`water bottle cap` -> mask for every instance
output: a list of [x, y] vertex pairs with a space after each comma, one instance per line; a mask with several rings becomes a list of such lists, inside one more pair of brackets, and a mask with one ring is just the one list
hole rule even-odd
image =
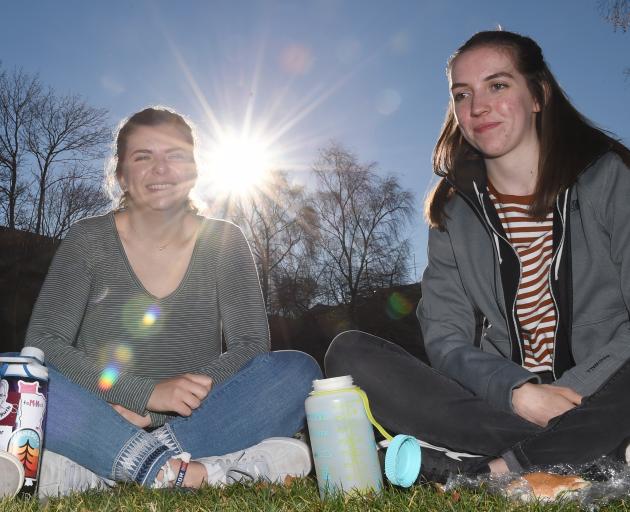
[[387, 448], [385, 460], [385, 473], [388, 479], [392, 484], [404, 487], [410, 487], [417, 479], [420, 473], [421, 463], [421, 451], [419, 443], [415, 437], [407, 435], [396, 435], [392, 440]]
[[353, 385], [353, 380], [351, 375], [323, 379], [313, 380], [313, 391], [333, 391], [343, 389], [351, 388]]
[[31, 346], [27, 346], [22, 349], [20, 353], [20, 357], [28, 357], [34, 359], [40, 363], [40, 364], [44, 364], [44, 352], [40, 349], [36, 347]]

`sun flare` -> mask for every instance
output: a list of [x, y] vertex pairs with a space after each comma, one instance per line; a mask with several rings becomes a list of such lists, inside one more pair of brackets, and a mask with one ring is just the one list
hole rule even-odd
[[209, 167], [207, 179], [209, 185], [215, 194], [232, 195], [245, 195], [262, 182], [274, 163], [269, 145], [260, 139], [239, 135], [232, 134], [224, 137], [209, 148], [207, 156]]

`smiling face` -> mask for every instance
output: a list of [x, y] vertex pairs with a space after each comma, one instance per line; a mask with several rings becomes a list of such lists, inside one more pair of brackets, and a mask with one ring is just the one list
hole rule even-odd
[[122, 189], [126, 191], [128, 202], [128, 208], [159, 211], [177, 210], [187, 206], [189, 193], [194, 184], [197, 174], [192, 145], [177, 127], [167, 124], [160, 124], [153, 126], [138, 126], [133, 129], [126, 139], [125, 151], [121, 158], [117, 177]]
[[451, 100], [456, 120], [464, 138], [488, 160], [495, 159], [505, 159], [511, 162], [523, 159], [527, 160], [538, 154], [539, 144], [536, 129], [536, 116], [540, 109], [529, 89], [525, 78], [516, 68], [509, 50], [488, 46], [482, 46], [465, 51], [456, 57], [451, 67], [449, 79], [451, 90]]

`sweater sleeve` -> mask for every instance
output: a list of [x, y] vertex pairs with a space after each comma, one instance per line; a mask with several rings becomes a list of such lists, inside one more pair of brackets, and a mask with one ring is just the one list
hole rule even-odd
[[423, 276], [422, 287], [422, 298], [418, 306], [417, 313], [420, 322], [425, 343], [425, 348], [432, 367], [459, 383], [495, 407], [508, 412], [513, 412], [511, 399], [513, 390], [527, 381], [536, 380], [537, 377], [514, 362], [499, 355], [483, 351], [474, 345], [475, 335], [475, 323], [474, 308], [470, 301], [462, 283], [448, 232], [431, 229], [429, 233], [428, 251], [429, 261]]
[[76, 340], [91, 293], [93, 278], [91, 260], [92, 249], [88, 232], [79, 222], [71, 228], [55, 254], [52, 263], [33, 310], [26, 336], [25, 345], [36, 346], [44, 351], [47, 363], [53, 366], [70, 379], [108, 402], [120, 404], [140, 414], [144, 413], [146, 404], [154, 386], [153, 380], [122, 372], [116, 376], [108, 375], [80, 349], [76, 347]]
[[215, 383], [222, 382], [240, 370], [240, 368], [257, 355], [270, 351], [270, 336], [265, 306], [253, 256], [244, 235], [238, 226], [226, 222], [221, 236], [220, 249], [217, 260], [216, 281], [218, 306], [220, 314], [222, 331], [226, 349], [219, 357], [201, 368], [202, 372], [210, 376]]

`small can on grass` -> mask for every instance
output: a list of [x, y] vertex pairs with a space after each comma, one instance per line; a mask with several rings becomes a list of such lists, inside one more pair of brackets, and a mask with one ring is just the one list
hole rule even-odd
[[0, 357], [0, 449], [11, 454], [19, 460], [24, 468], [24, 483], [19, 494], [35, 495], [43, 446], [46, 413], [48, 382], [48, 372], [44, 364], [44, 353], [35, 347], [25, 347], [18, 357]]

